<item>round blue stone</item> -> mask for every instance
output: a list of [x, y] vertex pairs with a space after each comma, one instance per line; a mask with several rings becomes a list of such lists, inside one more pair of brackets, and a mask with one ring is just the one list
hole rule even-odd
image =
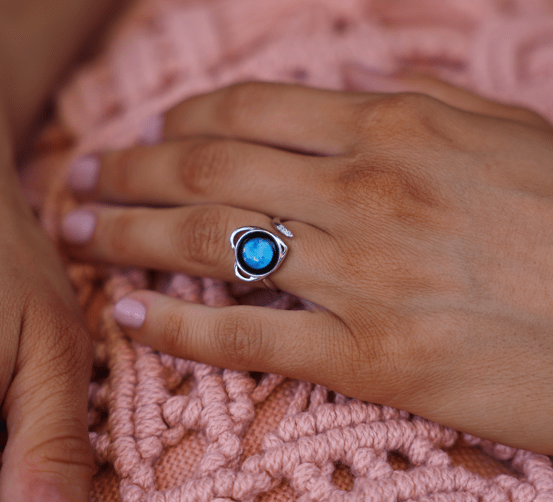
[[255, 237], [245, 243], [242, 249], [242, 258], [246, 265], [255, 270], [259, 270], [263, 269], [269, 265], [273, 259], [275, 251], [271, 242], [267, 239], [260, 237]]

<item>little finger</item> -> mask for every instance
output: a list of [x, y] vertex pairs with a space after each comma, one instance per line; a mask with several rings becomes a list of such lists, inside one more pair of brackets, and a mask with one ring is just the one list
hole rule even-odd
[[469, 90], [455, 86], [430, 75], [406, 71], [391, 75], [383, 75], [367, 71], [353, 66], [348, 69], [348, 80], [351, 86], [357, 90], [369, 90], [373, 92], [392, 93], [421, 93], [439, 100], [449, 105], [465, 111], [512, 120], [550, 131], [552, 127], [550, 123], [537, 113], [521, 106], [510, 105], [487, 99]]
[[349, 120], [348, 109], [349, 105], [367, 100], [368, 96], [363, 94], [340, 92], [273, 83], [252, 82], [230, 86], [211, 93], [194, 97], [183, 102], [175, 107], [166, 114], [163, 136], [167, 139], [171, 139], [197, 135], [233, 138], [270, 145], [285, 149], [321, 155], [337, 155], [347, 153], [356, 141], [347, 125]]

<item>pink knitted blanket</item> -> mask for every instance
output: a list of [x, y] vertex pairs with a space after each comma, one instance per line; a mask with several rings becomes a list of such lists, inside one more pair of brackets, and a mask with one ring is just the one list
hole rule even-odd
[[[268, 374], [261, 375], [225, 370], [160, 354], [125, 338], [112, 319], [112, 304], [134, 288], [152, 287], [177, 297], [214, 306], [248, 303], [283, 309], [307, 308], [299, 298], [255, 292], [248, 288], [176, 274], [148, 273], [142, 270], [120, 270], [68, 262], [67, 266], [97, 342], [94, 377], [89, 392], [89, 427], [98, 466], [92, 500], [134, 502], [294, 500], [309, 501], [553, 501], [553, 470], [550, 458], [461, 434], [407, 413], [334, 394], [323, 387]], [[74, 203], [64, 181], [69, 160], [82, 153], [128, 146], [136, 141], [156, 141], [156, 116], [188, 96], [239, 81], [254, 79], [302, 84], [333, 89], [374, 90], [373, 72], [388, 73], [405, 67], [420, 68], [489, 97], [531, 107], [553, 121], [553, 0], [214, 0], [199, 2], [180, 0], [139, 1], [112, 30], [100, 55], [74, 73], [57, 98], [59, 120], [76, 142], [66, 153], [40, 154], [24, 175], [29, 198], [40, 209], [44, 226], [56, 239], [60, 208]]]

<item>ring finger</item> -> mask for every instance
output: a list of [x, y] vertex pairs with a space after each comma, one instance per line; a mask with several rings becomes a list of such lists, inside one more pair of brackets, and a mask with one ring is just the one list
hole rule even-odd
[[[255, 212], [211, 204], [167, 209], [109, 207], [96, 205], [82, 208], [67, 214], [62, 221], [62, 235], [70, 245], [70, 252], [81, 259], [107, 262], [115, 264], [184, 272], [191, 275], [217, 278], [229, 281], [237, 281], [234, 271], [234, 253], [231, 249], [229, 238], [233, 231], [243, 226], [255, 226], [263, 228], [278, 236], [269, 217]], [[312, 283], [315, 276], [319, 282], [324, 280], [320, 273], [314, 273], [309, 257], [317, 255], [316, 251], [331, 246], [330, 238], [326, 233], [307, 224], [295, 221], [285, 223], [296, 237], [292, 240], [282, 237], [290, 249], [281, 267], [271, 275], [271, 280], [281, 289], [315, 302], [322, 300], [313, 296], [318, 288]]]

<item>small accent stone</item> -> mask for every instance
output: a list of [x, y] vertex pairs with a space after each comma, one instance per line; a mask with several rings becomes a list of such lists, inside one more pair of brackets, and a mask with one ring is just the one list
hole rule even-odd
[[257, 237], [250, 240], [243, 245], [242, 256], [245, 264], [256, 270], [260, 270], [268, 266], [271, 262], [274, 256], [275, 251], [271, 242], [266, 239], [259, 237]]
[[291, 238], [295, 237], [294, 236], [292, 232], [286, 227], [281, 223], [279, 223], [275, 222], [274, 225], [277, 230], [285, 236]]

